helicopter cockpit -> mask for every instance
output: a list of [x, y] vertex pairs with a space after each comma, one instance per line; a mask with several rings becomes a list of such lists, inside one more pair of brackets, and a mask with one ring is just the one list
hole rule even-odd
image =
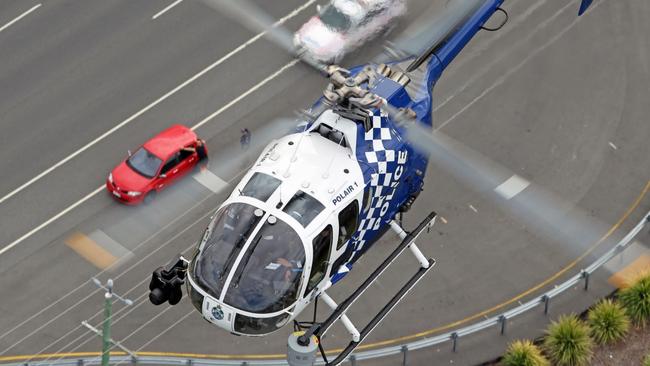
[[263, 205], [280, 185], [280, 180], [264, 173], [256, 172], [232, 202], [221, 207], [206, 230], [196, 256], [192, 261], [188, 272], [190, 281], [189, 292], [194, 305], [206, 319], [235, 333], [251, 335], [267, 334], [285, 325], [299, 298], [306, 276], [303, 270], [309, 270], [304, 242], [287, 218], [292, 216], [304, 229], [326, 206], [302, 190], [298, 190], [282, 209]]

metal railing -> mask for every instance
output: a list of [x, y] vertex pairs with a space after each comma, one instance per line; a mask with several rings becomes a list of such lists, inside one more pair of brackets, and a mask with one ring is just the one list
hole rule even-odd
[[[588, 290], [590, 276], [597, 270], [630, 246], [636, 236], [650, 221], [650, 212], [648, 212], [638, 224], [629, 232], [613, 247], [588, 266], [572, 277], [548, 291], [530, 300], [500, 314], [473, 324], [439, 335], [403, 344], [355, 353], [349, 356], [347, 361], [353, 365], [358, 361], [374, 359], [402, 354], [402, 365], [406, 364], [408, 352], [417, 350], [452, 341], [452, 349], [455, 353], [458, 339], [492, 327], [500, 327], [501, 334], [505, 333], [508, 320], [527, 312], [539, 306], [544, 304], [544, 314], [548, 313], [549, 304], [552, 299], [582, 282], [585, 290]], [[233, 360], [140, 356], [133, 358], [129, 356], [111, 356], [111, 364], [121, 364], [126, 365], [141, 364], [170, 365], [245, 366], [261, 365], [270, 366], [288, 365], [286, 361], [281, 359], [257, 360]], [[74, 366], [97, 365], [101, 364], [101, 357], [65, 359], [53, 361], [38, 361], [7, 364], [14, 366], [67, 365]], [[315, 365], [323, 365], [322, 359]]]

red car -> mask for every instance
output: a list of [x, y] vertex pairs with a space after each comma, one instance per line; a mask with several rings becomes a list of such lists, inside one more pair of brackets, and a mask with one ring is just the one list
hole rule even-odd
[[143, 201], [149, 202], [157, 192], [168, 186], [181, 177], [192, 171], [199, 161], [207, 156], [207, 150], [203, 141], [199, 139], [195, 133], [184, 125], [173, 125], [148, 141], [115, 168], [107, 177], [106, 187], [113, 197], [126, 204], [137, 204]]

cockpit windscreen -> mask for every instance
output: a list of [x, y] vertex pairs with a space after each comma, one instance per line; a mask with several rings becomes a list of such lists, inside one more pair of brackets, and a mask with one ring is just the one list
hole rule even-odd
[[241, 195], [250, 197], [255, 198], [261, 201], [265, 202], [273, 193], [281, 183], [280, 180], [269, 175], [263, 173], [255, 172], [241, 192]]
[[263, 210], [244, 203], [233, 203], [219, 210], [214, 220], [214, 224], [209, 229], [207, 240], [204, 236], [205, 244], [194, 263], [195, 267], [191, 272], [199, 285], [215, 298], [219, 298], [230, 269], [236, 262], [237, 257], [264, 214]]
[[225, 303], [242, 310], [257, 313], [269, 313], [282, 310], [290, 306], [296, 301], [300, 287], [305, 259], [305, 253], [301, 240], [295, 231], [287, 224], [272, 216], [264, 224], [251, 242], [242, 258], [226, 292]]
[[303, 227], [307, 227], [312, 220], [323, 210], [325, 206], [313, 197], [302, 191], [298, 191], [291, 199], [285, 207], [283, 211], [298, 221]]

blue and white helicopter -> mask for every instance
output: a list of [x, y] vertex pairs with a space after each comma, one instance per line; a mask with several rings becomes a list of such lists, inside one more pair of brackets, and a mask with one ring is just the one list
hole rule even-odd
[[[431, 211], [413, 231], [405, 232], [400, 223], [401, 214], [409, 209], [422, 190], [429, 158], [438, 159], [441, 146], [454, 149], [432, 134], [432, 89], [446, 68], [494, 14], [500, 11], [505, 15], [499, 29], [508, 19], [501, 6], [504, 0], [459, 0], [460, 6], [443, 28], [436, 27], [426, 46], [415, 52], [407, 46], [388, 50], [397, 61], [364, 65], [347, 70], [335, 65], [323, 65], [308, 59], [302, 60], [328, 77], [329, 84], [318, 102], [302, 114], [295, 132], [274, 140], [265, 147], [260, 156], [215, 213], [193, 257], [189, 261], [182, 257], [168, 269], [161, 267], [154, 272], [150, 286], [150, 300], [155, 304], [178, 303], [182, 295], [180, 285], [186, 283], [191, 301], [204, 318], [213, 324], [237, 335], [262, 336], [276, 331], [293, 320], [314, 301], [322, 299], [333, 311], [324, 322], [312, 322], [308, 330], [289, 337], [290, 351], [307, 354], [320, 346], [319, 338], [339, 319], [353, 338], [348, 346], [331, 364], [337, 364], [347, 357], [434, 265], [435, 261], [422, 253], [415, 242], [420, 233], [434, 224], [437, 215]], [[359, 330], [345, 314], [348, 309], [386, 268], [408, 248], [420, 264], [414, 274], [367, 325]], [[326, 292], [329, 288], [344, 278], [358, 260], [388, 230], [394, 230], [403, 240], [349, 297], [338, 305]], [[239, 19], [256, 30], [265, 30], [270, 39], [292, 51], [291, 36], [246, 1], [205, 0], [211, 5]], [[592, 1], [582, 0], [579, 15], [586, 10]]]

